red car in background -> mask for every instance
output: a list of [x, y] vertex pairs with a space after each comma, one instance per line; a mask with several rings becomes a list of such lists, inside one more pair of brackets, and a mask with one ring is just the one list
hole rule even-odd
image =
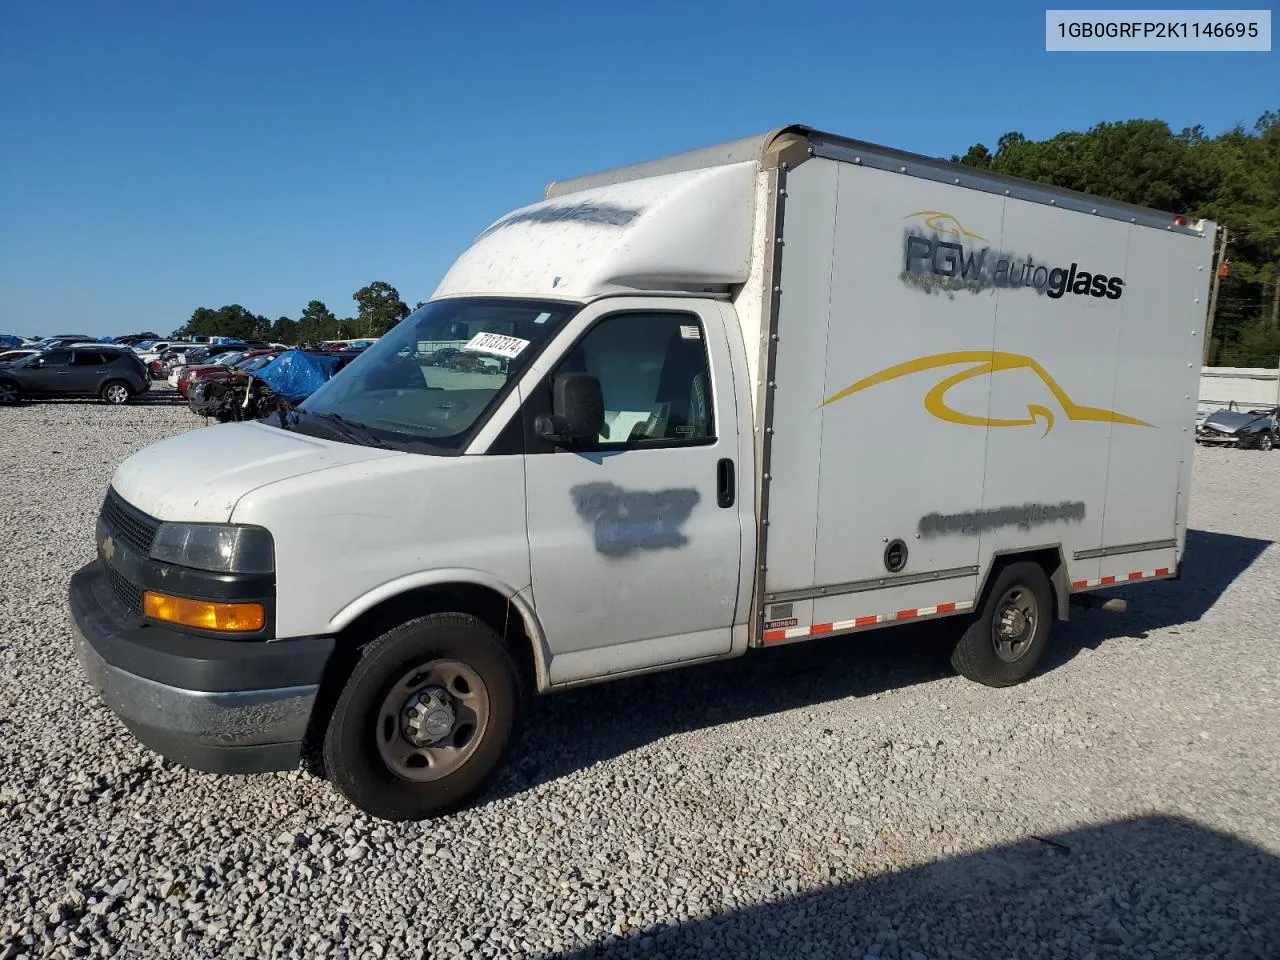
[[203, 364], [184, 367], [180, 374], [176, 385], [179, 393], [186, 398], [192, 383], [198, 380], [212, 379], [216, 380], [225, 379], [230, 366], [238, 367], [259, 358], [273, 359], [283, 351], [269, 349], [247, 350], [236, 356], [233, 364]]

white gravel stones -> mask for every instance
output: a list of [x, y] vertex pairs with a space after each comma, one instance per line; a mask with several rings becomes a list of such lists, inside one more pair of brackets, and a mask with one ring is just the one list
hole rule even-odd
[[398, 958], [403, 957], [873, 957], [885, 960], [995, 957], [1275, 957], [1280, 947], [1280, 659], [1275, 616], [1280, 604], [1280, 471], [1280, 453], [1198, 451], [1185, 580], [1126, 588], [1128, 614], [1080, 613], [1059, 631], [1048, 669], [1025, 686], [991, 691], [950, 676], [942, 647], [947, 625], [811, 643], [722, 664], [565, 693], [536, 703], [510, 766], [488, 798], [475, 808], [436, 822], [387, 826], [359, 816], [324, 783], [302, 772], [249, 778], [215, 778], [165, 763], [135, 743], [85, 686], [71, 651], [63, 596], [69, 573], [92, 557], [92, 523], [113, 467], [132, 449], [203, 423], [161, 395], [121, 409], [62, 401], [0, 410], [1, 522], [7, 536], [0, 573], [0, 957]]

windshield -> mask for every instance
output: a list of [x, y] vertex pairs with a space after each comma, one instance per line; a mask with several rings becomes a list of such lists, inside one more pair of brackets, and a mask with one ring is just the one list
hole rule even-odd
[[497, 396], [517, 377], [557, 329], [579, 308], [577, 304], [501, 299], [447, 299], [426, 304], [397, 325], [308, 398], [299, 408], [306, 415], [335, 415], [378, 432], [387, 440], [402, 439], [420, 440], [436, 446], [458, 447], [471, 427], [496, 403]]

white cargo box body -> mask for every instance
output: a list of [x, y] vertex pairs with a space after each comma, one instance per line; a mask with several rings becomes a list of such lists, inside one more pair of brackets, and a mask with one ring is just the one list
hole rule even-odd
[[873, 166], [847, 146], [831, 145], [831, 158], [815, 157], [784, 174], [776, 343], [766, 400], [764, 588], [769, 641], [971, 608], [995, 557], [1038, 548], [1060, 554], [1059, 593], [1175, 574], [1183, 551], [1201, 341], [1214, 226], [1155, 221], [1106, 204], [1067, 210], [1052, 190], [1021, 200], [999, 182], [960, 175], [958, 184], [913, 176], [912, 164]]
[[[514, 213], [497, 224], [513, 234], [538, 224], [538, 255], [528, 256], [529, 238], [514, 236], [497, 248], [482, 240], [458, 261], [436, 296], [504, 290], [586, 299], [623, 293], [720, 292], [734, 304], [756, 402], [748, 415], [756, 438], [757, 522], [752, 641], [770, 643], [971, 610], [997, 557], [1038, 549], [1052, 570], [1062, 611], [1068, 594], [1132, 580], [1175, 576], [1184, 548], [1201, 340], [1215, 226], [791, 127], [767, 135], [548, 186], [547, 201]], [[622, 216], [612, 235], [591, 228], [588, 220]]]

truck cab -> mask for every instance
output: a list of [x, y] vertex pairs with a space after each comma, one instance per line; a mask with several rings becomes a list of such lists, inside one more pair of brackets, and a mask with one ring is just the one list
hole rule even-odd
[[[320, 747], [327, 773], [357, 804], [384, 817], [419, 817], [447, 808], [475, 790], [505, 746], [522, 690], [543, 691], [745, 651], [754, 545], [751, 408], [746, 348], [728, 289], [747, 280], [754, 224], [750, 208], [724, 210], [726, 172], [715, 170], [666, 178], [599, 203], [545, 204], [493, 225], [457, 263], [432, 298], [292, 412], [263, 420], [205, 428], [164, 441], [133, 455], [117, 469], [98, 525], [98, 560], [77, 573], [70, 590], [81, 660], [106, 699], [143, 743], [194, 767], [222, 773], [294, 767], [315, 725], [331, 730]], [[754, 164], [730, 171], [738, 192], [754, 190]], [[608, 203], [646, 214], [632, 228]]]

